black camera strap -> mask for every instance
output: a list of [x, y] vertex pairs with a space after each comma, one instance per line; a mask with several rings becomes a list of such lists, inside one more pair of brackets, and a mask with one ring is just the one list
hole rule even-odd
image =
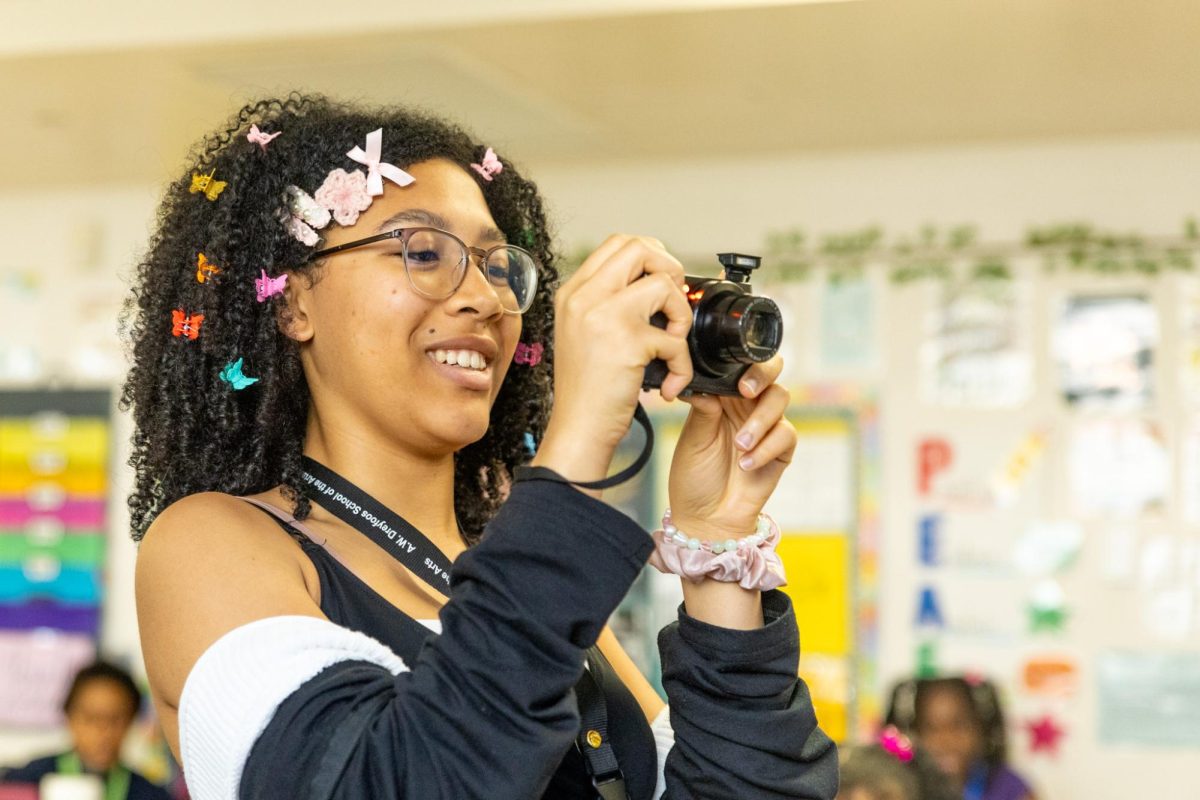
[[[303, 492], [314, 502], [370, 539], [410, 571], [444, 595], [449, 596], [450, 561], [427, 537], [404, 519], [351, 482], [313, 459], [302, 456]], [[589, 669], [584, 670], [575, 688], [581, 717], [581, 731], [576, 741], [601, 800], [628, 800], [623, 777], [609, 738], [607, 708], [603, 692], [592, 672], [603, 668], [603, 655], [594, 647], [589, 649]], [[636, 474], [648, 459], [652, 445], [652, 433], [646, 413], [639, 404], [637, 411], [647, 432], [646, 448], [637, 462], [606, 486], [629, 479], [623, 473]], [[545, 470], [561, 482], [566, 482], [549, 470]], [[337, 768], [331, 766], [332, 774], [338, 773]]]
[[597, 481], [585, 482], [572, 481], [545, 467], [519, 466], [514, 469], [514, 482], [533, 480], [544, 480], [563, 483], [587, 489], [603, 489], [612, 487], [628, 481], [637, 475], [649, 461], [652, 455], [654, 440], [653, 428], [647, 413], [639, 401], [632, 417], [643, 427], [645, 434], [645, 440], [642, 451], [632, 464], [615, 475]]

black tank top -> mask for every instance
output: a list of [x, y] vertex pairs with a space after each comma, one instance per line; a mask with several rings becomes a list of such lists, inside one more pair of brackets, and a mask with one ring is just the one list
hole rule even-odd
[[[297, 527], [296, 521], [276, 507], [248, 498], [243, 498], [260, 508], [297, 540], [318, 573], [321, 599], [320, 608], [329, 620], [343, 627], [366, 634], [389, 647], [408, 664], [415, 663], [422, 644], [435, 632], [395, 607]], [[608, 716], [609, 738], [624, 776], [630, 800], [652, 800], [657, 778], [657, 754], [653, 735], [642, 711], [635, 698], [597, 648], [589, 650], [588, 667], [605, 696]], [[572, 745], [552, 777], [542, 800], [597, 800], [582, 754]]]

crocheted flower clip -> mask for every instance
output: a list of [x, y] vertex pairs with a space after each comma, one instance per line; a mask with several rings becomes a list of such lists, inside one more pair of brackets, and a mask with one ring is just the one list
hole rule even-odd
[[367, 178], [361, 170], [349, 172], [339, 168], [330, 172], [321, 186], [312, 197], [316, 203], [331, 212], [334, 220], [345, 226], [352, 225], [358, 220], [359, 214], [369, 208], [372, 202], [372, 198], [367, 189]]

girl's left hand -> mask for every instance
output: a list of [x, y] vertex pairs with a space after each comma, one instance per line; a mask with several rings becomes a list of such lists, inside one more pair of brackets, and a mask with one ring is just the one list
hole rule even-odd
[[775, 383], [782, 370], [783, 360], [777, 355], [769, 361], [753, 365], [739, 381], [739, 397], [700, 395], [682, 398], [692, 406], [673, 454], [668, 487], [673, 524], [686, 534], [705, 541], [739, 538], [755, 532], [757, 518], [793, 455], [797, 439], [794, 427], [784, 418], [790, 399], [788, 391]]

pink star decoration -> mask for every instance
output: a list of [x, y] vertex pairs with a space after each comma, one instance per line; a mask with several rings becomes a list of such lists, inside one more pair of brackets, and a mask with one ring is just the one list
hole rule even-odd
[[1057, 756], [1060, 743], [1066, 732], [1049, 714], [1044, 714], [1041, 718], [1027, 721], [1026, 726], [1030, 734], [1030, 752], [1035, 753], [1043, 752], [1052, 756]]

